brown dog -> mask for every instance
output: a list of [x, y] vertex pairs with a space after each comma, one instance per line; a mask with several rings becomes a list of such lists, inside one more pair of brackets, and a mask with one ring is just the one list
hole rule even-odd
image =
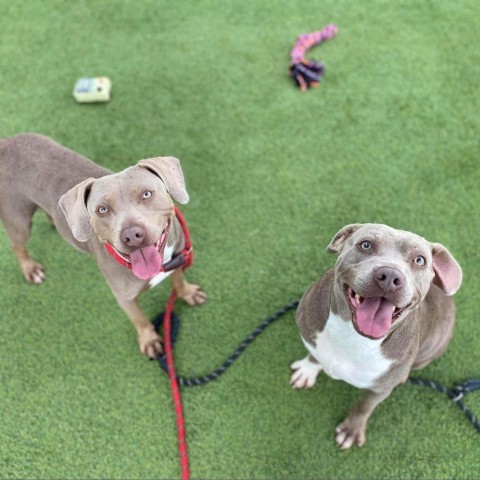
[[330, 270], [305, 293], [297, 310], [297, 322], [304, 342], [310, 354], [305, 358], [292, 364], [291, 384], [296, 388], [308, 388], [314, 385], [317, 376], [323, 369], [331, 378], [340, 379], [366, 391], [362, 398], [336, 430], [336, 443], [343, 448], [364, 444], [367, 420], [377, 405], [389, 396], [394, 387], [407, 380], [411, 369], [420, 369], [442, 354], [446, 349], [453, 333], [455, 314], [455, 306], [451, 297], [461, 285], [462, 273], [459, 265], [444, 246], [429, 242], [417, 235], [378, 224], [356, 224], [344, 227], [334, 238], [328, 247], [328, 251], [339, 255], [334, 269]]
[[[180, 267], [171, 272], [163, 272], [163, 266], [176, 257], [184, 247], [183, 231], [175, 215], [172, 198], [182, 204], [189, 201], [179, 161], [173, 157], [161, 157], [145, 160], [119, 173], [112, 173], [46, 137], [34, 134], [21, 134], [8, 139], [0, 139], [0, 216], [25, 278], [29, 283], [38, 284], [45, 279], [44, 268], [28, 254], [27, 246], [33, 213], [39, 208], [45, 211], [61, 235], [76, 248], [94, 256], [114, 295], [136, 329], [141, 352], [154, 359], [161, 350], [161, 339], [154, 330], [151, 323], [139, 306], [138, 297], [140, 293], [172, 273], [172, 283], [179, 297], [191, 305], [203, 304], [207, 297], [200, 287], [186, 282]], [[129, 269], [117, 262], [115, 256], [125, 259], [131, 265]], [[105, 247], [105, 243], [114, 253], [113, 257]]]

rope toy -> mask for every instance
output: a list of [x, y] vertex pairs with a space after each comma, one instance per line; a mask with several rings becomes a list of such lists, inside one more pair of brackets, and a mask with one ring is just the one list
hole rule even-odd
[[338, 31], [337, 25], [329, 24], [323, 30], [306, 34], [302, 34], [297, 37], [294, 47], [290, 53], [291, 62], [289, 67], [290, 75], [294, 80], [297, 85], [302, 91], [306, 91], [310, 87], [318, 87], [320, 80], [324, 73], [324, 65], [314, 60], [310, 61], [305, 58], [306, 51], [313, 46], [334, 38]]

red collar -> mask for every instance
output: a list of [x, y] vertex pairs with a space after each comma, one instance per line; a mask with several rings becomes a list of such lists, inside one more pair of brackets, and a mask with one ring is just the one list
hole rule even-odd
[[[193, 248], [191, 243], [189, 231], [187, 225], [183, 216], [175, 205], [174, 210], [175, 215], [181, 226], [184, 236], [185, 245], [183, 250], [179, 253], [173, 256], [172, 259], [163, 265], [159, 273], [172, 271], [180, 267], [184, 269], [193, 264]], [[104, 245], [108, 253], [121, 265], [131, 270], [132, 268], [132, 264], [130, 260], [115, 249], [110, 243], [106, 242]], [[167, 239], [171, 221], [169, 220], [162, 236], [163, 237], [162, 241], [163, 245], [160, 245], [162, 252], [165, 247]]]

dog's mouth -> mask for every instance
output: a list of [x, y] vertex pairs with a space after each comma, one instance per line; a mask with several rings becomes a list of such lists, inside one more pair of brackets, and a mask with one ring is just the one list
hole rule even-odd
[[395, 306], [390, 300], [385, 297], [363, 297], [358, 294], [350, 287], [346, 285], [345, 290], [348, 303], [352, 312], [354, 326], [360, 334], [372, 339], [379, 339], [385, 336], [394, 322], [399, 318], [407, 307], [401, 308]]
[[169, 219], [159, 238], [154, 244], [139, 248], [127, 254], [127, 253], [120, 252], [112, 245], [109, 246], [114, 250], [116, 255], [124, 260], [124, 261], [131, 269], [133, 274], [141, 280], [148, 280], [154, 277], [162, 271], [165, 246], [166, 246], [170, 223]]

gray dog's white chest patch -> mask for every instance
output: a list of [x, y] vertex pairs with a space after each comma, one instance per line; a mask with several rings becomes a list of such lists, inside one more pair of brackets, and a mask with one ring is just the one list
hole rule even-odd
[[326, 374], [335, 379], [340, 379], [358, 388], [370, 388], [374, 386], [376, 380], [390, 368], [392, 361], [386, 358], [381, 351], [381, 344], [384, 339], [372, 340], [357, 333], [353, 327], [352, 322], [343, 320], [331, 312], [323, 331], [317, 334], [314, 346], [304, 341], [306, 347], [319, 363]]

